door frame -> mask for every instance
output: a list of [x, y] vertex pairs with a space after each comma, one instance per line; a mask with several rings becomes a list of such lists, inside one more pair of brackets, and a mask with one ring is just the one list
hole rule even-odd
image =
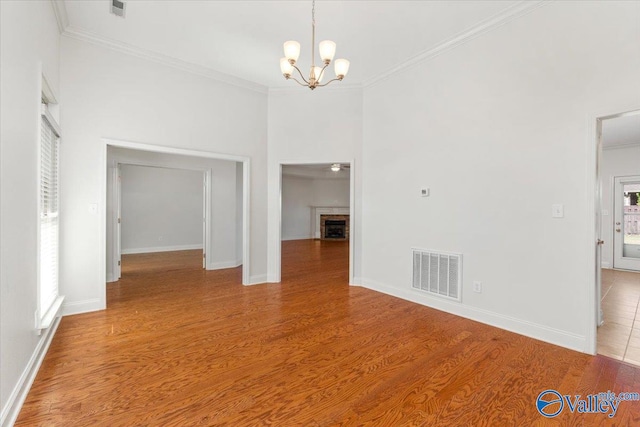
[[281, 283], [282, 260], [281, 246], [282, 238], [282, 176], [283, 166], [290, 165], [304, 165], [333, 164], [333, 163], [348, 164], [350, 168], [349, 182], [350, 194], [349, 198], [350, 202], [349, 210], [350, 214], [349, 227], [350, 227], [349, 236], [349, 284], [355, 284], [354, 279], [355, 241], [356, 237], [355, 216], [355, 159], [350, 160], [340, 161], [280, 161], [278, 164], [278, 210], [277, 233], [278, 240], [277, 245], [274, 245], [274, 252], [275, 268], [273, 282]]
[[100, 267], [98, 273], [101, 286], [100, 293], [103, 299], [103, 307], [106, 307], [106, 235], [108, 215], [107, 210], [107, 185], [108, 163], [107, 150], [109, 146], [114, 147], [168, 154], [172, 154], [231, 161], [242, 163], [243, 168], [242, 203], [243, 216], [242, 223], [242, 285], [251, 285], [250, 273], [251, 269], [250, 246], [251, 241], [250, 228], [250, 179], [251, 161], [249, 157], [202, 151], [142, 143], [106, 138], [101, 138], [101, 157], [100, 166], [101, 170], [99, 175], [101, 179], [98, 190], [99, 194], [99, 199], [103, 207], [99, 211], [100, 215], [99, 222], [99, 251]]
[[[613, 228], [613, 256], [612, 260], [613, 268], [616, 269], [626, 270], [640, 272], [640, 269], [628, 268], [626, 266], [620, 265], [616, 265], [616, 261], [621, 262], [617, 258], [616, 254], [620, 254], [620, 258], [627, 258], [623, 256], [624, 250], [624, 239], [622, 236], [618, 238], [618, 242], [616, 242], [616, 237], [619, 233], [616, 232], [616, 227], [619, 227], [614, 223], [619, 220], [623, 221], [624, 216], [620, 205], [618, 201], [620, 187], [627, 182], [640, 182], [640, 175], [633, 175], [629, 176], [615, 176], [614, 179], [612, 197], [613, 205], [613, 217], [614, 221]], [[620, 226], [622, 232], [624, 232], [624, 226], [622, 223]], [[638, 259], [637, 263], [640, 263]]]
[[585, 244], [588, 268], [586, 280], [587, 286], [587, 303], [585, 343], [585, 352], [593, 355], [597, 354], [597, 328], [602, 323], [601, 300], [601, 258], [602, 248], [600, 243], [602, 238], [601, 231], [602, 193], [601, 172], [602, 150], [602, 124], [604, 120], [612, 119], [640, 114], [640, 105], [626, 105], [616, 109], [617, 113], [607, 112], [596, 114], [589, 114], [587, 120], [588, 137], [587, 178], [587, 194], [591, 195], [588, 201], [590, 206], [587, 212], [587, 219], [593, 226], [590, 232], [585, 233], [586, 239]]

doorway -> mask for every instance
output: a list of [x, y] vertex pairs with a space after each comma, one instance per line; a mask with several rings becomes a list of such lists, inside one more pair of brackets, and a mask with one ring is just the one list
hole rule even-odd
[[135, 162], [117, 163], [113, 169], [113, 217], [113, 281], [121, 278], [123, 272], [133, 273], [137, 272], [136, 268], [153, 269], [152, 259], [163, 259], [150, 254], [172, 254], [163, 264], [180, 259], [186, 266], [198, 261], [202, 267], [206, 269], [206, 255], [210, 242], [209, 223], [210, 213], [207, 207], [209, 190], [210, 172], [196, 169], [162, 166], [142, 165]]
[[[172, 147], [144, 144], [126, 141], [102, 138], [102, 170], [100, 174], [103, 180], [100, 184], [102, 205], [106, 208], [100, 210], [100, 257], [103, 261], [100, 269], [97, 273], [101, 280], [101, 292], [102, 297], [99, 303], [99, 307], [106, 308], [107, 279], [111, 273], [108, 269], [111, 265], [108, 259], [113, 255], [112, 228], [112, 222], [113, 209], [110, 205], [112, 199], [110, 191], [110, 170], [115, 166], [109, 153], [115, 150], [125, 151], [133, 155], [143, 154], [158, 159], [163, 157], [166, 166], [167, 158], [204, 162], [217, 161], [224, 165], [233, 165], [236, 182], [235, 200], [233, 204], [236, 208], [236, 227], [232, 229], [221, 224], [220, 227], [225, 235], [235, 235], [234, 240], [238, 242], [235, 249], [234, 266], [241, 265], [241, 283], [245, 285], [251, 284], [250, 229], [249, 224], [251, 219], [249, 214], [250, 194], [250, 159], [247, 157], [176, 148]], [[212, 269], [232, 267], [225, 262], [220, 262], [214, 265]], [[216, 216], [216, 212], [212, 210], [210, 218]], [[224, 241], [220, 240], [220, 244], [225, 248]], [[220, 186], [211, 185], [212, 188]], [[216, 230], [211, 233], [221, 232]]]
[[614, 229], [614, 260], [613, 264], [615, 269], [623, 269], [627, 270], [640, 271], [640, 176], [628, 176], [626, 177], [616, 177], [614, 188], [614, 216], [615, 220]]
[[595, 299], [596, 303], [595, 330], [596, 352], [600, 354], [640, 366], [640, 267], [636, 272], [632, 271], [636, 261], [640, 261], [640, 250], [637, 258], [633, 256], [638, 236], [636, 220], [640, 218], [640, 211], [636, 213], [638, 203], [636, 193], [640, 193], [640, 178], [637, 174], [640, 155], [640, 110], [605, 116], [597, 119], [596, 194], [596, 286]]
[[[280, 203], [279, 210], [279, 240], [276, 257], [278, 270], [276, 281], [281, 281], [283, 268], [283, 253], [302, 253], [310, 250], [321, 255], [324, 250], [341, 252], [340, 246], [348, 256], [349, 270], [348, 283], [353, 283], [354, 219], [354, 176], [353, 162], [313, 163], [280, 163], [279, 184]], [[301, 250], [291, 249], [296, 245], [307, 245]]]

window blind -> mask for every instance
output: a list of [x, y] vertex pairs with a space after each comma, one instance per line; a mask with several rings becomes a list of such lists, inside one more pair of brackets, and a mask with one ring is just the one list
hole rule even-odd
[[58, 263], [59, 241], [59, 195], [58, 191], [59, 177], [59, 139], [60, 133], [54, 119], [50, 115], [43, 104], [40, 145], [40, 242], [39, 265], [39, 309], [40, 319], [53, 316], [52, 310], [58, 296]]

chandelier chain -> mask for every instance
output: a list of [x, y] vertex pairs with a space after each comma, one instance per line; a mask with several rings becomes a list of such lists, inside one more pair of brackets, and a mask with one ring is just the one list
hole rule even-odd
[[312, 0], [312, 32], [311, 53], [311, 64], [312, 70], [315, 65], [315, 0]]

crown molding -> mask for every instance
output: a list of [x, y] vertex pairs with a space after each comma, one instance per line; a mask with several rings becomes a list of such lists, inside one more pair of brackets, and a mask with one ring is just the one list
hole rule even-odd
[[399, 72], [415, 66], [457, 47], [483, 34], [490, 32], [515, 19], [525, 15], [553, 0], [540, 0], [528, 1], [524, 0], [509, 7], [487, 19], [459, 33], [437, 45], [412, 57], [396, 66], [392, 67], [373, 77], [366, 79], [363, 84], [365, 88], [370, 87], [393, 76]]
[[620, 149], [633, 148], [640, 147], [640, 142], [637, 142], [633, 143], [615, 144], [613, 145], [603, 146], [603, 150], [607, 151], [608, 150], [613, 150]]
[[224, 83], [264, 94], [268, 94], [268, 88], [263, 85], [220, 72], [214, 70], [210, 68], [185, 61], [128, 44], [118, 41], [106, 38], [90, 32], [68, 25], [62, 35], [77, 40], [86, 42], [126, 54], [151, 61], [204, 77]]
[[63, 34], [69, 25], [69, 21], [65, 4], [63, 0], [51, 0], [51, 2], [54, 12], [60, 35]]

